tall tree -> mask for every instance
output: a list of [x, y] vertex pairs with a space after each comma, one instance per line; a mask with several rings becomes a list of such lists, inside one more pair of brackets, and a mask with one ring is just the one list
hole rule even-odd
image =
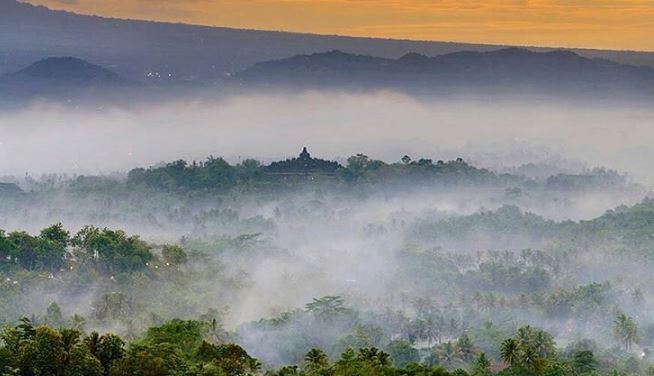
[[625, 351], [630, 351], [633, 343], [637, 342], [639, 339], [639, 333], [638, 328], [634, 320], [623, 313], [620, 313], [615, 320], [613, 329], [614, 335], [624, 346]]

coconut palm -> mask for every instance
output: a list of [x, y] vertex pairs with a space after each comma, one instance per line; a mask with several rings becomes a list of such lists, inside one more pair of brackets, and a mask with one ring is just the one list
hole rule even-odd
[[471, 375], [476, 376], [491, 376], [492, 374], [490, 369], [491, 363], [490, 361], [482, 351], [472, 366]]
[[390, 355], [376, 348], [372, 347], [373, 348], [360, 348], [357, 358], [360, 360], [365, 361], [374, 366], [385, 367], [390, 366], [392, 363]]
[[452, 369], [461, 365], [462, 363], [462, 358], [461, 353], [458, 347], [452, 342], [449, 341], [439, 346], [436, 350], [436, 355], [438, 359], [438, 363], [444, 367], [448, 369]]
[[518, 341], [513, 338], [509, 338], [502, 342], [500, 353], [502, 360], [507, 364], [513, 367], [519, 363], [520, 359], [520, 347]]
[[313, 348], [306, 354], [304, 359], [305, 361], [305, 369], [310, 373], [314, 373], [328, 366], [329, 364], [327, 356], [321, 349]]
[[520, 353], [520, 363], [525, 367], [530, 370], [534, 370], [538, 362], [541, 358], [539, 356], [537, 352], [534, 348], [530, 346], [524, 347]]
[[633, 319], [629, 317], [623, 313], [619, 314], [614, 322], [614, 334], [616, 338], [624, 344], [625, 351], [630, 351], [633, 343], [637, 342], [639, 339], [639, 334], [637, 326]]
[[477, 350], [474, 344], [471, 340], [468, 335], [464, 335], [459, 338], [456, 344], [461, 354], [461, 358], [466, 363], [474, 359], [477, 352]]
[[546, 332], [542, 330], [537, 330], [534, 334], [532, 340], [532, 344], [533, 348], [537, 353], [541, 357], [548, 357], [554, 354], [555, 350], [555, 344], [553, 339], [551, 335]]

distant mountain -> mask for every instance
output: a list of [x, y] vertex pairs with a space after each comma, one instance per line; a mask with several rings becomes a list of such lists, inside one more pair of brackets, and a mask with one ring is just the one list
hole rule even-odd
[[25, 80], [45, 82], [74, 86], [103, 85], [121, 84], [128, 82], [114, 72], [81, 59], [70, 57], [52, 57], [36, 62], [28, 67], [8, 76], [9, 79], [20, 80]]
[[338, 50], [308, 55], [299, 55], [284, 59], [259, 63], [237, 75], [238, 80], [251, 84], [322, 87], [379, 87], [400, 88], [447, 92], [454, 89], [476, 90], [485, 89], [493, 91], [512, 90], [539, 92], [552, 90], [576, 93], [628, 93], [654, 95], [654, 68], [622, 64], [603, 59], [590, 59], [566, 50], [559, 50], [548, 52], [537, 52], [520, 48], [508, 48], [487, 52], [465, 51], [430, 57], [412, 52], [396, 59], [350, 54]]
[[0, 95], [10, 99], [17, 100], [36, 97], [55, 97], [59, 99], [72, 99], [83, 94], [92, 94], [96, 95], [110, 92], [114, 90], [132, 88], [134, 84], [112, 71], [81, 59], [70, 57], [52, 57], [37, 62], [17, 72], [0, 77]]
[[[496, 50], [497, 46], [434, 42], [428, 42], [330, 36], [277, 32], [245, 30], [166, 23], [114, 19], [81, 15], [34, 6], [12, 0], [0, 0], [0, 75], [14, 72], [34, 62], [52, 56], [73, 56], [97, 63], [131, 80], [140, 81], [211, 81], [222, 80], [229, 74], [241, 71], [258, 62], [282, 58], [299, 54], [306, 54], [337, 49], [355, 54], [377, 56], [394, 59], [412, 51], [431, 56], [465, 50], [484, 51]], [[583, 56], [607, 58], [623, 63], [654, 66], [654, 53], [586, 50], [574, 50]]]

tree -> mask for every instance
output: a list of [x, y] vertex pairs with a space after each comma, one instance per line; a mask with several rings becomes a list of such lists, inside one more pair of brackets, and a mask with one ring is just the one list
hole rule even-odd
[[186, 263], [187, 259], [187, 255], [181, 247], [174, 245], [165, 245], [162, 250], [162, 255], [165, 262], [172, 265], [178, 265]]
[[477, 352], [476, 346], [474, 344], [467, 335], [463, 335], [463, 336], [459, 338], [456, 344], [461, 354], [462, 360], [467, 363], [472, 360]]
[[325, 368], [329, 366], [327, 355], [323, 351], [319, 349], [313, 348], [306, 354], [304, 358], [305, 364], [304, 369], [310, 374], [316, 374]]
[[86, 321], [84, 317], [80, 315], [76, 314], [74, 314], [69, 320], [69, 326], [73, 329], [75, 329], [79, 331], [84, 331], [85, 325], [86, 325]]
[[64, 321], [62, 313], [60, 308], [56, 302], [52, 302], [47, 308], [46, 312], [45, 321], [47, 324], [53, 327], [58, 327], [63, 325]]
[[503, 341], [501, 346], [500, 353], [503, 362], [513, 367], [519, 364], [520, 358], [519, 342], [512, 338], [509, 338]]
[[376, 368], [379, 367], [387, 367], [391, 366], [392, 362], [390, 355], [374, 347], [370, 348], [361, 348], [357, 356], [357, 360], [363, 361], [372, 366]]
[[227, 375], [234, 375], [236, 376], [249, 374], [257, 371], [261, 365], [255, 358], [250, 357], [244, 349], [235, 344], [228, 344], [214, 345], [203, 341], [197, 350], [197, 359], [204, 362], [208, 362]]
[[98, 262], [100, 267], [111, 273], [118, 272], [133, 272], [145, 268], [147, 263], [153, 258], [150, 245], [143, 241], [137, 236], [128, 236], [124, 231], [118, 230], [102, 229], [92, 226], [87, 226], [78, 232], [72, 240], [71, 243], [75, 246]]
[[124, 345], [125, 347], [125, 343], [119, 336], [109, 333], [99, 337], [99, 339], [95, 347], [93, 355], [98, 359], [104, 371], [104, 375], [109, 375], [111, 367], [115, 362], [123, 358], [125, 354]]
[[185, 374], [188, 366], [177, 346], [170, 344], [158, 344], [150, 346], [145, 346], [136, 344], [131, 347], [125, 357], [115, 362], [110, 371], [111, 376], [172, 376]]
[[88, 349], [83, 346], [75, 346], [70, 351], [68, 355], [69, 362], [64, 372], [64, 376], [101, 376], [106, 375], [103, 371], [103, 369], [98, 359], [92, 356], [88, 350]]
[[405, 367], [407, 364], [420, 361], [419, 351], [415, 348], [409, 342], [400, 340], [396, 340], [388, 343], [387, 349], [390, 355], [393, 360], [395, 366], [401, 368]]
[[46, 326], [41, 326], [35, 329], [34, 338], [25, 342], [20, 349], [20, 366], [21, 374], [28, 376], [50, 375], [55, 376], [61, 374], [64, 368], [64, 364], [65, 356], [63, 339], [60, 333], [53, 329]]
[[473, 364], [471, 368], [471, 376], [488, 376], [493, 375], [490, 368], [491, 364], [490, 360], [486, 357], [485, 353], [481, 352], [478, 357]]
[[583, 351], [579, 351], [574, 354], [572, 361], [572, 365], [575, 373], [580, 374], [590, 373], [596, 370], [597, 366], [597, 362], [592, 351], [585, 350]]
[[188, 354], [195, 351], [203, 343], [203, 333], [204, 323], [192, 320], [184, 321], [177, 318], [158, 327], [153, 327], [149, 329], [143, 343], [150, 344], [161, 344], [166, 343], [178, 346], [180, 350]]
[[351, 312], [351, 310], [345, 307], [344, 300], [341, 296], [326, 296], [321, 298], [314, 298], [313, 302], [306, 304], [306, 310], [315, 316], [322, 319], [332, 319], [340, 315]]
[[627, 316], [623, 313], [620, 313], [614, 322], [614, 327], [613, 329], [614, 335], [624, 346], [625, 351], [630, 351], [633, 343], [639, 341], [639, 333], [638, 328], [636, 324], [632, 318]]
[[448, 369], [452, 369], [457, 367], [462, 364], [462, 355], [458, 347], [453, 343], [449, 341], [437, 347], [436, 351], [436, 355], [439, 364]]
[[118, 292], [103, 295], [100, 299], [93, 303], [95, 318], [99, 320], [118, 320], [128, 318], [131, 312], [131, 306], [129, 298], [125, 294]]
[[50, 241], [57, 245], [60, 249], [64, 250], [68, 245], [70, 241], [70, 232], [64, 229], [63, 225], [60, 223], [55, 224], [40, 231], [40, 238]]

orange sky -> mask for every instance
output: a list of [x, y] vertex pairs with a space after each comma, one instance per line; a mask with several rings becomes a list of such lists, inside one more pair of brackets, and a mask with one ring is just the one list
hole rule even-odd
[[28, 0], [32, 3], [84, 13], [120, 17], [170, 21], [232, 27], [347, 35], [505, 44], [643, 50], [654, 51], [654, 0], [376, 0]]

